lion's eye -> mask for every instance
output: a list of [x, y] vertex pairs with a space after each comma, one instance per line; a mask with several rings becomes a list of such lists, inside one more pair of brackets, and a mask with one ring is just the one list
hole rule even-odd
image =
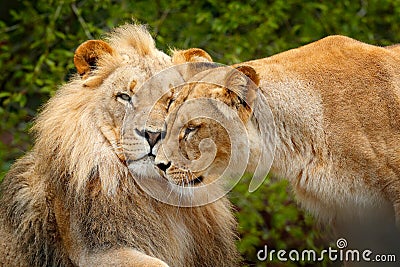
[[131, 101], [131, 96], [125, 93], [117, 93], [116, 97], [122, 100], [129, 102]]

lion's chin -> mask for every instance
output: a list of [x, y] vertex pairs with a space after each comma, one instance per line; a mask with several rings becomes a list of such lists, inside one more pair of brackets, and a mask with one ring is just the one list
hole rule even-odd
[[199, 186], [203, 184], [204, 185], [203, 180], [204, 182], [204, 177], [202, 176], [198, 176], [196, 177], [192, 177], [195, 178], [190, 180], [186, 178], [184, 179], [180, 178], [182, 177], [177, 178], [171, 177], [167, 177], [168, 180], [177, 185], [187, 187], [194, 187]]
[[152, 179], [156, 178], [160, 178], [160, 176], [154, 164], [154, 157], [148, 156], [141, 158], [137, 160], [128, 160], [127, 163], [128, 168], [132, 175], [137, 178], [148, 178]]

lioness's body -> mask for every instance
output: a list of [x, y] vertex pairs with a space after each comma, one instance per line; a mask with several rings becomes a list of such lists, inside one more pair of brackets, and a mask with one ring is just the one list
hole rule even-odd
[[265, 96], [273, 113], [278, 136], [273, 169], [277, 174], [290, 180], [301, 203], [317, 215], [325, 219], [332, 219], [340, 216], [363, 212], [365, 207], [378, 208], [390, 202], [400, 220], [400, 53], [390, 49], [365, 44], [352, 39], [340, 36], [332, 36], [306, 46], [268, 58], [242, 63], [254, 68], [260, 77], [260, 89]]
[[[354, 238], [349, 244], [359, 248], [390, 248], [384, 252], [390, 252], [400, 244], [398, 233], [394, 228], [394, 219], [400, 222], [400, 56], [396, 47], [383, 48], [362, 43], [344, 36], [331, 36], [305, 46], [267, 58], [241, 63], [244, 69], [251, 68], [254, 73], [247, 76], [260, 83], [257, 91], [240, 77], [235, 77], [227, 67], [205, 71], [200, 81], [184, 88], [173, 105], [167, 128], [167, 135], [163, 145], [167, 147], [176, 137], [168, 135], [174, 127], [183, 127], [179, 141], [181, 151], [166, 149], [172, 154], [162, 155], [164, 149], [160, 149], [156, 161], [163, 162], [170, 160], [172, 164], [166, 173], [173, 182], [177, 166], [184, 166], [179, 160], [179, 155], [187, 155], [191, 161], [200, 155], [199, 142], [205, 138], [212, 138], [217, 148], [216, 155], [228, 158], [214, 160], [214, 165], [228, 164], [230, 143], [220, 141], [229, 139], [221, 128], [229, 125], [217, 126], [220, 117], [232, 118], [232, 112], [236, 112], [249, 133], [250, 155], [248, 171], [252, 172], [258, 163], [260, 152], [271, 153], [271, 142], [275, 142], [276, 147], [272, 164], [272, 173], [289, 180], [299, 202], [317, 217], [328, 223], [332, 223], [345, 238]], [[198, 118], [187, 124], [179, 122], [188, 120], [191, 114], [180, 114], [178, 106], [186, 101], [188, 111], [192, 102], [187, 102], [197, 98], [206, 98], [219, 100], [231, 107], [233, 111], [210, 104], [214, 114], [213, 120]], [[219, 166], [211, 165], [208, 169], [197, 172], [195, 176], [212, 177]], [[268, 161], [267, 156], [262, 158], [261, 165]], [[244, 133], [242, 143], [248, 137]], [[271, 109], [273, 117], [267, 115]]]
[[[342, 36], [332, 36], [306, 46], [268, 58], [242, 63], [254, 68], [260, 77], [260, 89], [266, 97], [274, 116], [278, 140], [273, 169], [280, 175], [289, 179], [302, 203], [318, 214], [324, 217], [342, 211], [344, 203], [353, 203], [357, 206], [370, 205], [378, 205], [385, 199], [393, 203], [399, 214], [400, 188], [400, 72], [398, 68], [400, 61], [400, 54], [389, 49], [368, 45]], [[319, 198], [320, 204], [315, 205], [315, 198]]]
[[[159, 266], [236, 266], [238, 262], [238, 253], [235, 247], [234, 221], [228, 201], [224, 200], [199, 208], [180, 208], [161, 203], [142, 191], [135, 179], [154, 180], [161, 179], [153, 169], [154, 156], [152, 155], [159, 133], [153, 131], [151, 140], [135, 133], [149, 132], [134, 120], [126, 122], [133, 130], [139, 127], [126, 141], [121, 138], [126, 113], [130, 112], [135, 118], [141, 116], [140, 109], [145, 109], [155, 104], [146, 102], [146, 93], [137, 98], [135, 91], [151, 76], [172, 64], [170, 57], [155, 48], [153, 39], [142, 26], [126, 25], [115, 29], [108, 38], [108, 42], [93, 40], [84, 43], [75, 52], [75, 64], [81, 77], [76, 76], [68, 83], [60, 88], [44, 107], [33, 126], [36, 137], [34, 148], [15, 163], [1, 184], [0, 215], [0, 266]], [[130, 161], [131, 170], [129, 172], [122, 146], [127, 143], [135, 146], [129, 154], [136, 158]]]

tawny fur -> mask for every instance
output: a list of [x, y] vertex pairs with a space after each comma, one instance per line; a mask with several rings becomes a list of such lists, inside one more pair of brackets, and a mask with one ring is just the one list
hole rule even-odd
[[113, 53], [102, 53], [97, 63], [97, 69], [87, 74], [87, 65], [83, 63], [83, 77], [76, 77], [58, 90], [56, 94], [44, 107], [33, 128], [36, 138], [34, 148], [14, 164], [1, 185], [0, 216], [1, 235], [0, 248], [0, 266], [160, 266], [237, 266], [239, 257], [235, 247], [234, 220], [230, 210], [230, 204], [224, 199], [206, 206], [194, 208], [179, 208], [160, 203], [141, 190], [125, 164], [120, 140], [125, 107], [116, 100], [121, 92], [133, 96], [135, 87], [140, 87], [146, 79], [171, 64], [170, 58], [155, 48], [153, 40], [144, 27], [136, 25], [125, 25], [116, 29], [106, 40], [112, 49]]

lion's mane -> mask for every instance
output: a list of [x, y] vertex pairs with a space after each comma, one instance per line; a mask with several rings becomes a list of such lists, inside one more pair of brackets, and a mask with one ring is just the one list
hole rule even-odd
[[235, 224], [231, 214], [229, 204], [225, 199], [203, 207], [191, 208], [178, 208], [161, 203], [146, 195], [138, 186], [122, 160], [117, 156], [108, 139], [104, 135], [106, 125], [103, 123], [110, 120], [102, 95], [87, 87], [96, 87], [125, 60], [124, 54], [129, 55], [131, 63], [148, 75], [163, 68], [170, 63], [170, 58], [156, 49], [152, 38], [142, 26], [134, 25], [126, 25], [116, 29], [105, 39], [118, 54], [106, 55], [99, 61], [98, 67], [90, 77], [83, 79], [77, 75], [68, 83], [60, 88], [57, 92], [43, 108], [34, 125], [35, 141], [34, 148], [14, 164], [1, 185], [0, 218], [2, 238], [0, 242], [0, 255], [4, 265], [41, 266], [71, 266], [76, 264], [71, 258], [71, 236], [80, 236], [80, 244], [88, 251], [96, 251], [124, 247], [132, 248], [149, 255], [163, 260], [172, 266], [236, 266], [238, 257], [234, 244], [232, 230]]

